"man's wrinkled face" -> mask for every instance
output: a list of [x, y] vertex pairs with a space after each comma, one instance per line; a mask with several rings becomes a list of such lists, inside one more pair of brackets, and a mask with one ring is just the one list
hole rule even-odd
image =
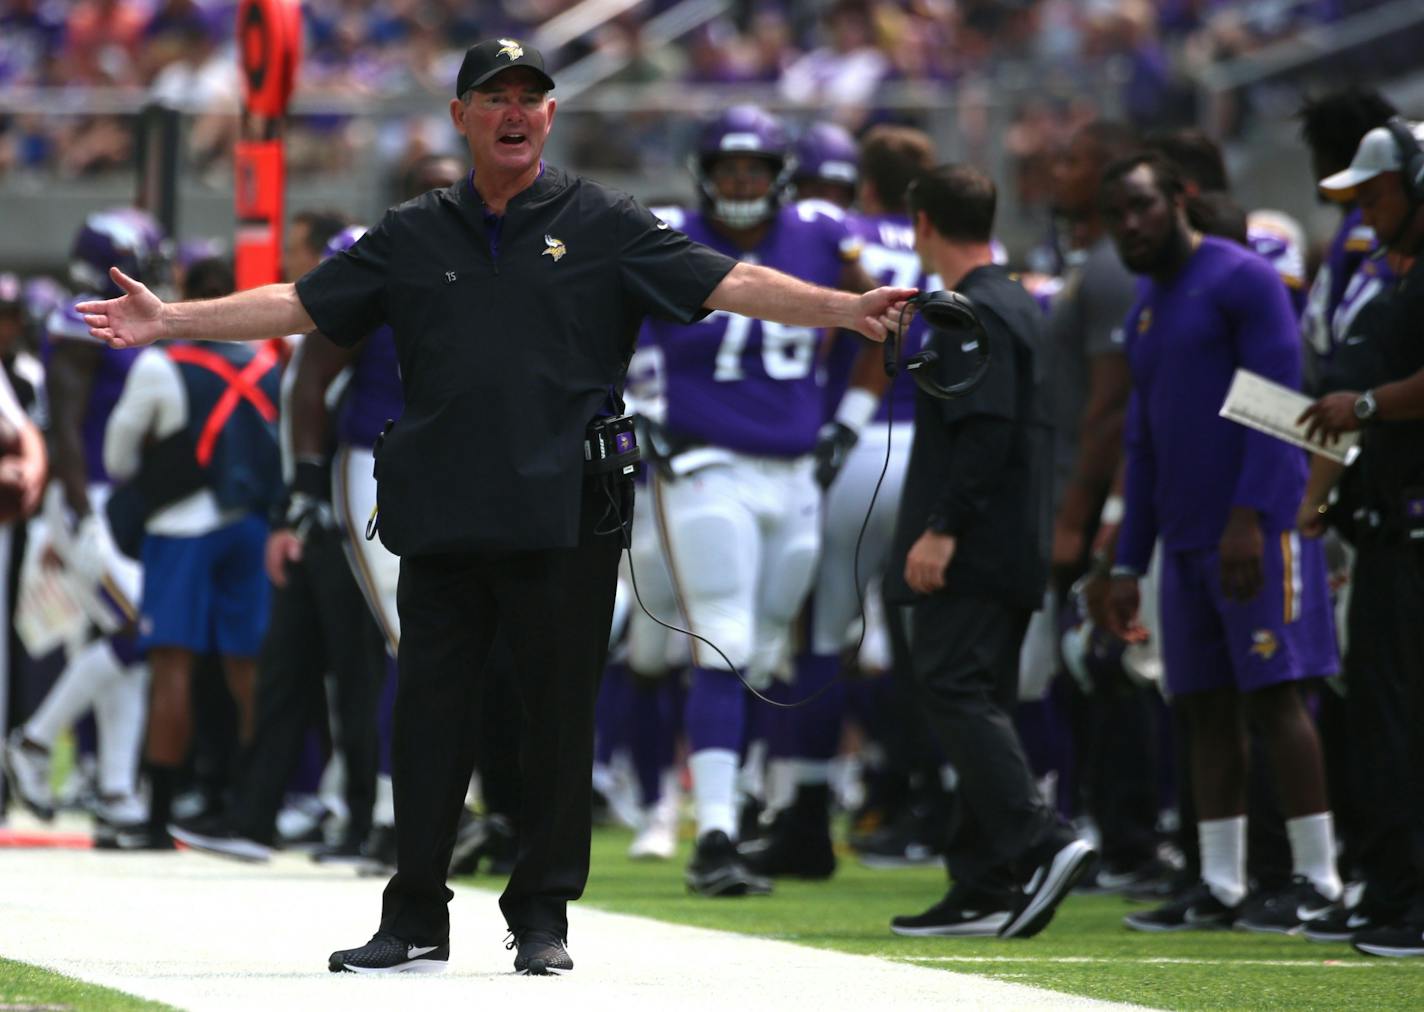
[[483, 171], [519, 173], [538, 165], [554, 117], [556, 101], [548, 96], [537, 74], [525, 68], [511, 68], [451, 102], [451, 115], [456, 128], [466, 139], [478, 175]]
[[1167, 258], [1182, 227], [1180, 211], [1181, 198], [1171, 199], [1164, 195], [1148, 165], [1141, 165], [1107, 186], [1103, 193], [1102, 210], [1104, 221], [1124, 264], [1134, 273], [1151, 274]]

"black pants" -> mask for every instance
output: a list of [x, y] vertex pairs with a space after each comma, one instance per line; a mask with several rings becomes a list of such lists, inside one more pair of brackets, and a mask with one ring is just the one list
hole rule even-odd
[[346, 799], [350, 812], [349, 839], [362, 839], [370, 828], [374, 802], [377, 759], [376, 705], [385, 671], [384, 639], [352, 574], [339, 535], [332, 533], [310, 539], [300, 562], [287, 567], [287, 585], [274, 593], [270, 625], [259, 662], [254, 735], [247, 770], [237, 795], [233, 823], [237, 832], [257, 841], [272, 842], [275, 822], [306, 731], [313, 721], [326, 721], [324, 677], [330, 671], [335, 681], [335, 745], [345, 762]]
[[459, 816], [477, 753], [478, 706], [484, 697], [482, 679], [497, 626], [513, 651], [519, 696], [522, 791], [519, 845], [515, 868], [499, 904], [512, 930], [538, 928], [567, 937], [566, 904], [582, 895], [589, 869], [594, 703], [608, 645], [622, 540], [616, 535], [596, 535], [593, 529], [603, 510], [591, 487], [585, 487], [583, 540], [578, 548], [402, 558], [398, 598], [402, 626], [393, 751], [398, 870], [385, 890], [381, 929], [418, 944], [442, 944], [448, 937], [451, 892], [444, 886]]
[[935, 594], [910, 606], [910, 640], [913, 672], [927, 720], [959, 776], [960, 817], [950, 835], [946, 862], [955, 883], [998, 891], [1015, 885], [1023, 871], [1021, 864], [1028, 850], [1050, 838], [1057, 828], [1056, 816], [1044, 805], [1010, 716], [1017, 694], [1019, 657], [1030, 611], [984, 598]]
[[1409, 812], [1409, 831], [1414, 858], [1414, 899], [1407, 916], [1411, 923], [1424, 924], [1424, 620], [1424, 544], [1415, 542], [1398, 549], [1401, 561], [1395, 572], [1396, 608], [1395, 639], [1404, 697], [1403, 724], [1407, 732], [1407, 760], [1402, 771], [1399, 800]]

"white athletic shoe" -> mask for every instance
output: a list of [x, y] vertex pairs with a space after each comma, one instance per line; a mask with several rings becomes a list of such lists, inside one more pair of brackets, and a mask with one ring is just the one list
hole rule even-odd
[[647, 824], [633, 839], [628, 852], [629, 858], [635, 860], [669, 860], [675, 855], [677, 843], [677, 833], [678, 823], [675, 809], [668, 813], [665, 806], [659, 805], [649, 813]]
[[4, 768], [11, 786], [19, 800], [37, 816], [44, 821], [52, 821], [55, 811], [55, 799], [50, 783], [50, 752], [25, 746], [23, 728], [17, 728], [10, 735], [4, 748]]

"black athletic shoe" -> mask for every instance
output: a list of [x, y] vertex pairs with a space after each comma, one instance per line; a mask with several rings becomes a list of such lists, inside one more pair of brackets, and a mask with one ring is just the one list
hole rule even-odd
[[1397, 922], [1397, 918], [1392, 919], [1371, 910], [1363, 903], [1354, 908], [1335, 907], [1328, 915], [1305, 924], [1300, 934], [1309, 941], [1320, 943], [1350, 943], [1357, 934], [1382, 928]]
[[271, 859], [273, 847], [240, 835], [221, 817], [208, 817], [189, 821], [172, 823], [168, 828], [174, 839], [192, 849], [219, 856], [251, 863], [265, 863]]
[[379, 876], [393, 874], [397, 864], [395, 826], [387, 825], [374, 825], [361, 850], [366, 859], [365, 863], [356, 866], [359, 876]]
[[1297, 934], [1308, 924], [1321, 920], [1339, 909], [1338, 902], [1325, 898], [1307, 878], [1296, 875], [1287, 887], [1253, 901], [1249, 899], [1243, 906], [1243, 911], [1234, 924], [1236, 928], [1259, 933]]
[[366, 834], [355, 836], [346, 835], [338, 844], [319, 846], [312, 851], [311, 856], [313, 862], [324, 866], [341, 867], [351, 867], [359, 870], [367, 868], [376, 863], [366, 850], [363, 842]]
[[955, 885], [941, 901], [920, 914], [894, 916], [890, 922], [891, 931], [897, 935], [913, 937], [937, 936], [944, 937], [995, 937], [1007, 925], [1014, 913], [1014, 900], [1011, 894], [996, 895]]
[[769, 894], [772, 890], [772, 880], [751, 873], [740, 858], [734, 845], [724, 831], [714, 830], [704, 834], [698, 839], [692, 859], [685, 872], [685, 881], [689, 891], [701, 895], [719, 897]]
[[1363, 954], [1388, 958], [1413, 958], [1424, 957], [1424, 926], [1417, 922], [1407, 922], [1388, 927], [1383, 927], [1358, 932], [1351, 941], [1353, 948]]
[[748, 845], [738, 846], [738, 852], [747, 869], [753, 874], [768, 877], [793, 877], [816, 880], [828, 879], [834, 874], [837, 862], [831, 841], [829, 819], [824, 808], [818, 813], [802, 808], [792, 808], [780, 813], [766, 835]]
[[449, 942], [437, 945], [418, 945], [379, 930], [369, 942], [358, 948], [333, 952], [329, 958], [329, 970], [334, 973], [345, 972], [380, 974], [409, 972], [422, 973], [439, 973], [445, 971], [449, 958]]
[[1140, 890], [1152, 884], [1171, 877], [1175, 869], [1159, 857], [1154, 856], [1145, 860], [1131, 863], [1117, 863], [1099, 862], [1094, 870], [1084, 876], [1074, 891], [1083, 894], [1101, 895], [1106, 894], [1126, 894], [1131, 890]]
[[942, 859], [942, 840], [946, 838], [942, 826], [922, 811], [914, 808], [907, 808], [897, 818], [873, 832], [858, 837], [852, 844], [863, 866], [876, 869], [925, 866], [939, 864]]
[[1122, 920], [1125, 926], [1134, 930], [1155, 933], [1194, 930], [1218, 930], [1231, 928], [1240, 914], [1240, 906], [1227, 906], [1217, 899], [1205, 883], [1199, 882], [1196, 887], [1180, 898], [1153, 909], [1128, 915]]
[[1055, 837], [1051, 842], [1041, 845], [1030, 859], [1036, 861], [1036, 866], [1016, 900], [1013, 915], [998, 934], [1003, 938], [1032, 937], [1044, 929], [1052, 919], [1058, 905], [1087, 870], [1097, 851], [1086, 841], [1076, 838]]
[[507, 949], [517, 949], [514, 965], [515, 973], [522, 975], [559, 975], [570, 972], [574, 966], [565, 946], [566, 942], [553, 932], [539, 929], [527, 929], [520, 932], [512, 932], [506, 944]]

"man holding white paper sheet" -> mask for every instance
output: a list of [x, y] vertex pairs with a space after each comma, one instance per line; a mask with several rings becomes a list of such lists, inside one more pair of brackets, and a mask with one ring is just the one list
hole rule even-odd
[[[1170, 164], [1150, 154], [1117, 161], [1105, 174], [1102, 195], [1105, 219], [1126, 267], [1144, 278], [1125, 327], [1134, 387], [1127, 420], [1125, 510], [1109, 597], [1110, 618], [1120, 636], [1131, 637], [1137, 629], [1138, 581], [1159, 538], [1162, 552], [1161, 609], [1167, 688], [1187, 716], [1194, 799], [1198, 808], [1203, 883], [1176, 902], [1125, 919], [1128, 927], [1149, 932], [1238, 925], [1258, 930], [1294, 932], [1304, 920], [1329, 913], [1342, 894], [1318, 740], [1295, 683], [1305, 677], [1335, 673], [1336, 661], [1323, 555], [1315, 542], [1303, 547], [1293, 528], [1305, 476], [1304, 452], [1277, 439], [1218, 416], [1237, 368], [1298, 390], [1300, 361], [1297, 325], [1284, 286], [1269, 264], [1242, 246], [1195, 232], [1187, 223], [1181, 182]], [[1266, 746], [1290, 839], [1295, 877], [1286, 892], [1245, 904], [1247, 721]]]
[[[1334, 442], [1341, 434], [1361, 430], [1362, 459], [1351, 469], [1351, 480], [1363, 487], [1378, 521], [1376, 550], [1384, 563], [1375, 581], [1390, 598], [1384, 619], [1393, 634], [1377, 638], [1398, 675], [1397, 726], [1382, 720], [1374, 732], [1379, 743], [1401, 730], [1408, 758], [1396, 764], [1395, 781], [1413, 847], [1413, 876], [1401, 875], [1408, 909], [1388, 922], [1377, 910], [1362, 910], [1375, 921], [1349, 938], [1359, 952], [1380, 956], [1424, 958], [1424, 771], [1424, 630], [1417, 618], [1424, 610], [1424, 342], [1421, 338], [1424, 303], [1424, 166], [1421, 126], [1396, 118], [1364, 135], [1348, 168], [1320, 181], [1321, 192], [1337, 200], [1357, 200], [1364, 220], [1382, 240], [1398, 280], [1376, 299], [1381, 317], [1370, 338], [1376, 352], [1377, 374], [1354, 385], [1378, 382], [1374, 389], [1337, 391], [1320, 398], [1300, 416], [1312, 437]], [[1302, 516], [1308, 516], [1312, 500], [1302, 502]]]

